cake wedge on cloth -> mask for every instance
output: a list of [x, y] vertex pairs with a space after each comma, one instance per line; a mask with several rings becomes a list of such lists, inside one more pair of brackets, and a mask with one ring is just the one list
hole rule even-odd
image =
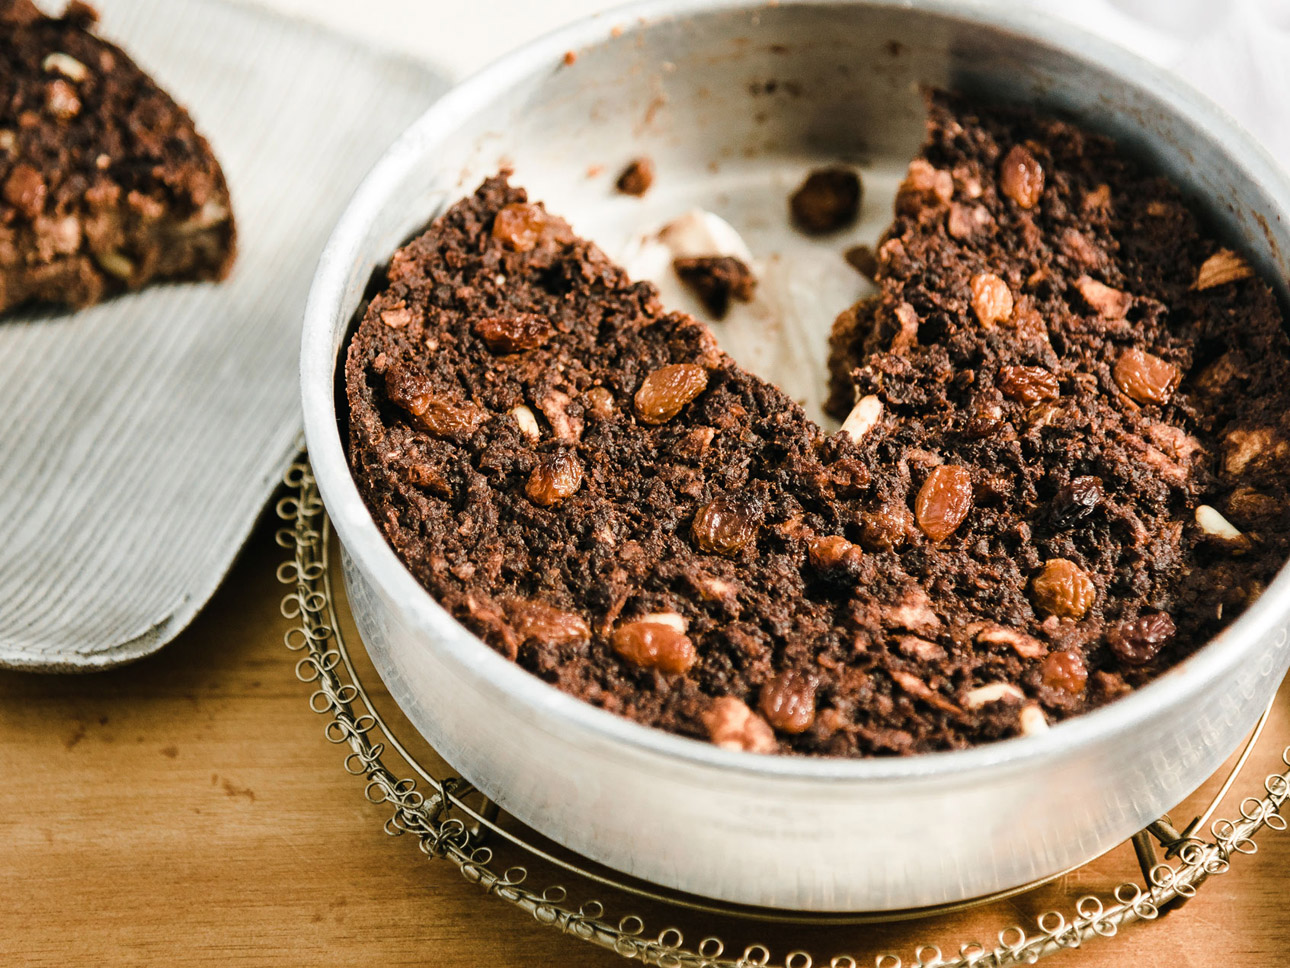
[[115, 294], [162, 280], [217, 280], [227, 276], [235, 257], [235, 230], [227, 183], [210, 147], [187, 114], [119, 48], [91, 33], [97, 17], [91, 6], [72, 0], [61, 17], [47, 17], [29, 0], [0, 0], [0, 60], [4, 94], [0, 101], [0, 313], [27, 303], [88, 306]]

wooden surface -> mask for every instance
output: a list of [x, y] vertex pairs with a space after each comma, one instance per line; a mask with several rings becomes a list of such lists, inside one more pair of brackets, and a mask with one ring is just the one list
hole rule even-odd
[[[282, 555], [267, 519], [258, 528], [220, 593], [192, 628], [158, 655], [133, 667], [89, 677], [0, 676], [0, 965], [375, 965], [491, 966], [616, 965], [620, 959], [561, 936], [466, 883], [447, 863], [423, 858], [411, 837], [389, 838], [380, 829], [389, 809], [365, 802], [361, 783], [341, 770], [342, 750], [323, 738], [323, 720], [307, 707], [308, 688], [293, 677], [296, 655], [285, 649], [274, 570]], [[1161, 920], [1053, 959], [1056, 964], [1269, 967], [1290, 958], [1289, 833], [1263, 832], [1257, 856], [1237, 858], [1233, 871], [1206, 884], [1198, 898]], [[1029, 923], [1052, 904], [1069, 911], [1080, 892], [1108, 889], [1134, 873], [1132, 852], [1123, 847], [1059, 884], [990, 908], [914, 924], [829, 930], [763, 929], [757, 933], [780, 953], [798, 945], [855, 952], [868, 965], [877, 951], [896, 950], [910, 964], [914, 942], [987, 940], [1008, 923]], [[1267, 736], [1237, 791], [1256, 790], [1290, 738], [1290, 691], [1282, 690]], [[746, 928], [724, 925], [733, 937]]]

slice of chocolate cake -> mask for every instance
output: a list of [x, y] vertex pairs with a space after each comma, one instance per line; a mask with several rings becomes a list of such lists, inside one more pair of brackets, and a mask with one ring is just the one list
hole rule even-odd
[[1168, 186], [1119, 157], [1109, 143], [1021, 113], [977, 113], [942, 100], [882, 251], [879, 301], [851, 315], [835, 339], [835, 364], [856, 383], [842, 433], [826, 436], [785, 393], [737, 367], [700, 322], [660, 308], [650, 285], [633, 284], [617, 266], [499, 176], [397, 252], [350, 345], [346, 367], [351, 463], [375, 519], [412, 572], [449, 611], [496, 649], [566, 692], [638, 721], [742, 750], [860, 756], [949, 749], [1036, 730], [1125, 694], [1199, 647], [1256, 595], [1287, 555], [1285, 408], [1290, 362], [1270, 291], [1205, 235]]
[[196, 131], [189, 116], [118, 48], [90, 32], [97, 16], [89, 5], [73, 0], [61, 18], [46, 17], [28, 0], [0, 0], [0, 55], [5, 94], [0, 104], [0, 313], [28, 302], [82, 307], [159, 280], [222, 279], [234, 262], [235, 232], [227, 185], [208, 144]]

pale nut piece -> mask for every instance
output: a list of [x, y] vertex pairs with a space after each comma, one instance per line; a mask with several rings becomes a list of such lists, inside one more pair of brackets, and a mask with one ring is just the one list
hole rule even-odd
[[966, 468], [955, 465], [942, 465], [933, 469], [919, 490], [915, 503], [915, 516], [919, 527], [934, 542], [943, 541], [952, 535], [967, 516], [973, 504], [973, 491], [971, 474]]
[[684, 363], [665, 365], [646, 376], [634, 397], [636, 412], [641, 420], [649, 424], [661, 424], [671, 419], [706, 389], [708, 381], [708, 373], [701, 365]]
[[1022, 708], [1019, 715], [1019, 725], [1021, 734], [1025, 736], [1032, 736], [1047, 732], [1050, 728], [1045, 715], [1038, 704], [1030, 704]]
[[1181, 378], [1181, 374], [1177, 367], [1155, 355], [1136, 348], [1128, 348], [1117, 361], [1112, 372], [1113, 379], [1123, 392], [1140, 404], [1164, 404], [1169, 401]]
[[1024, 693], [1014, 685], [1004, 682], [996, 682], [980, 686], [969, 691], [964, 697], [964, 704], [967, 709], [972, 710], [979, 709], [988, 704], [1008, 699], [1021, 700], [1026, 699]]
[[1201, 291], [1254, 276], [1254, 270], [1245, 259], [1231, 249], [1220, 249], [1202, 263], [1192, 289]]
[[1109, 286], [1084, 274], [1077, 279], [1074, 284], [1084, 301], [1100, 316], [1108, 320], [1121, 320], [1125, 318], [1133, 303], [1133, 297], [1129, 294]]
[[1032, 580], [1032, 590], [1036, 607], [1059, 618], [1082, 619], [1096, 599], [1096, 587], [1087, 573], [1074, 562], [1063, 558], [1054, 558], [1045, 562], [1042, 571]]
[[1000, 169], [1000, 187], [1003, 193], [1020, 207], [1024, 209], [1031, 209], [1038, 203], [1042, 195], [1045, 179], [1043, 168], [1031, 152], [1024, 145], [1015, 145], [1003, 159]]
[[586, 619], [580, 614], [562, 609], [534, 600], [517, 599], [506, 603], [511, 624], [523, 641], [535, 641], [547, 645], [563, 645], [588, 641], [591, 631]]
[[981, 325], [988, 329], [1000, 322], [1006, 321], [1011, 317], [1014, 306], [1013, 296], [1006, 282], [997, 275], [988, 272], [976, 274], [970, 282], [972, 308]]
[[688, 620], [678, 612], [669, 610], [660, 612], [648, 613], [639, 617], [638, 621], [653, 624], [663, 625], [673, 629], [678, 632], [683, 633], [688, 632]]
[[510, 414], [515, 421], [521, 433], [532, 442], [538, 441], [541, 435], [540, 427], [533, 411], [528, 406], [520, 404], [510, 410]]
[[593, 386], [584, 392], [586, 410], [598, 420], [605, 420], [613, 414], [615, 407], [615, 401], [612, 392], [602, 386]]
[[58, 73], [74, 82], [84, 81], [88, 76], [89, 72], [87, 67], [82, 63], [68, 54], [58, 51], [49, 53], [42, 61], [42, 70], [51, 73]]
[[763, 753], [774, 753], [778, 747], [773, 730], [765, 720], [754, 712], [743, 702], [731, 696], [723, 696], [714, 699], [711, 705], [702, 714], [702, 720], [712, 743], [722, 748], [746, 752]]
[[1021, 658], [1040, 658], [1047, 654], [1047, 645], [1034, 637], [1011, 628], [991, 623], [983, 623], [975, 633], [975, 640], [980, 643], [1009, 646]]
[[875, 395], [866, 395], [857, 402], [841, 425], [839, 432], [847, 432], [855, 443], [860, 443], [864, 438], [877, 424], [881, 418], [883, 411], [883, 405], [880, 399]]
[[405, 306], [397, 306], [385, 310], [380, 313], [381, 322], [386, 326], [393, 329], [402, 329], [414, 321], [414, 312]]
[[676, 629], [674, 625], [639, 619], [619, 625], [615, 630], [611, 642], [614, 651], [627, 662], [638, 667], [656, 669], [667, 674], [683, 674], [691, 668], [697, 659], [697, 654], [692, 640], [683, 632]]
[[1239, 540], [1243, 538], [1243, 533], [1227, 520], [1218, 510], [1211, 506], [1202, 504], [1197, 507], [1194, 515], [1197, 526], [1208, 535], [1226, 540]]

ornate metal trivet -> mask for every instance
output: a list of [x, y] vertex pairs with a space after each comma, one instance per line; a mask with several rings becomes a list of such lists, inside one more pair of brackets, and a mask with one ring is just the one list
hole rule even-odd
[[[849, 954], [835, 954], [825, 963], [803, 950], [789, 952], [775, 962], [770, 947], [753, 942], [737, 954], [715, 933], [689, 944], [680, 928], [669, 926], [652, 935], [644, 917], [628, 913], [612, 918], [611, 906], [594, 895], [641, 901], [683, 917], [747, 918], [821, 926], [943, 914], [1031, 889], [1039, 883], [966, 903], [877, 916], [797, 914], [733, 907], [640, 884], [544, 845], [533, 835], [509, 823], [463, 778], [429, 772], [395, 737], [364, 691], [339, 625], [329, 569], [330, 528], [308, 463], [301, 459], [284, 477], [291, 494], [277, 502], [277, 515], [288, 525], [277, 531], [277, 542], [293, 556], [278, 568], [278, 580], [293, 588], [283, 599], [282, 614], [295, 625], [285, 634], [286, 647], [302, 654], [295, 668], [298, 679], [316, 687], [309, 700], [312, 710], [329, 718], [324, 732], [331, 742], [351, 748], [343, 764], [348, 773], [365, 779], [367, 800], [392, 807], [384, 829], [391, 835], [413, 834], [425, 855], [447, 859], [469, 880], [558, 930], [645, 964], [673, 968], [764, 968], [773, 964], [791, 968], [855, 968], [866, 961], [878, 968], [902, 968], [907, 963], [891, 952], [862, 959]], [[1123, 883], [1105, 896], [1086, 893], [1067, 914], [1053, 909], [1037, 917], [1035, 927], [1007, 926], [988, 945], [971, 940], [945, 954], [935, 944], [916, 947], [910, 965], [918, 968], [1030, 964], [1054, 952], [1116, 935], [1123, 925], [1157, 918], [1162, 911], [1193, 896], [1204, 880], [1228, 871], [1233, 855], [1256, 853], [1255, 835], [1265, 827], [1282, 832], [1288, 823], [1278, 810], [1290, 795], [1290, 746], [1281, 752], [1286, 771], [1267, 775], [1261, 795], [1242, 800], [1239, 820], [1210, 819], [1254, 748], [1267, 716], [1266, 711], [1220, 790], [1202, 814], [1179, 831], [1164, 817], [1133, 838], [1145, 883]], [[387, 765], [394, 755], [415, 775], [401, 775]], [[530, 886], [541, 875], [547, 886]]]

